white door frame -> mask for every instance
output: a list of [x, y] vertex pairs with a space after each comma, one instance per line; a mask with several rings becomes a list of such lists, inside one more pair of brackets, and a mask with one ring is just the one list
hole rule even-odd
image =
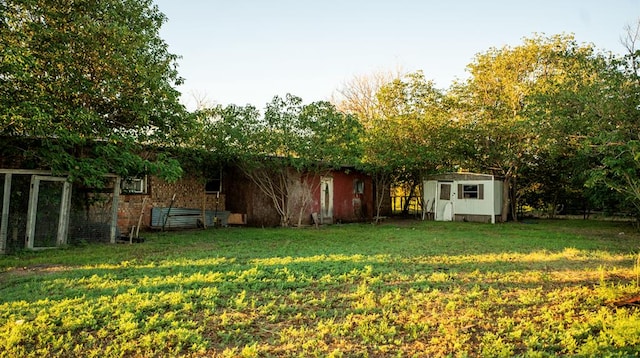
[[[452, 211], [452, 219], [455, 214], [453, 206], [456, 195], [455, 190], [456, 190], [455, 181], [437, 181], [436, 189], [436, 193], [434, 213], [434, 220], [439, 221], [443, 221], [448, 218], [444, 217], [445, 206], [450, 203]], [[441, 194], [441, 189], [443, 184], [450, 185], [449, 194], [449, 200], [439, 198]]]
[[2, 212], [0, 222], [0, 254], [5, 254], [6, 251], [8, 228], [9, 209], [10, 201], [12, 173], [5, 173], [4, 176], [3, 199]]
[[320, 181], [320, 220], [321, 224], [333, 224], [333, 197], [334, 193], [333, 186], [333, 177], [323, 176]]
[[68, 178], [47, 176], [33, 175], [31, 178], [31, 183], [27, 219], [25, 245], [27, 249], [34, 249], [34, 241], [39, 191], [40, 182], [45, 181], [62, 182], [63, 184], [58, 222], [57, 238], [56, 240], [57, 246], [65, 245], [67, 241], [70, 208], [71, 190], [71, 186], [67, 179]]

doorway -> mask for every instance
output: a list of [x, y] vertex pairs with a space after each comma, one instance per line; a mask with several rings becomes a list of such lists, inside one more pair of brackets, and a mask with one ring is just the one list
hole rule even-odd
[[320, 194], [320, 201], [321, 211], [320, 220], [321, 224], [333, 224], [333, 177], [321, 177]]
[[435, 216], [435, 220], [440, 221], [453, 221], [453, 202], [455, 195], [453, 191], [453, 182], [438, 182], [437, 191], [436, 205]]

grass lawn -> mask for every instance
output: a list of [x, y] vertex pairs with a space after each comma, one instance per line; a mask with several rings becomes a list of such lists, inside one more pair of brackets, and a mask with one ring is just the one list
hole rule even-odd
[[625, 223], [567, 220], [501, 224], [448, 223], [409, 221], [374, 226], [369, 224], [336, 225], [319, 229], [270, 229], [230, 228], [199, 231], [145, 234], [145, 244], [92, 245], [0, 257], [0, 357], [78, 356], [119, 357], [181, 356], [208, 357], [332, 356], [337, 357], [421, 356], [634, 356], [640, 351], [640, 307], [615, 305], [619, 300], [640, 295], [640, 235]]

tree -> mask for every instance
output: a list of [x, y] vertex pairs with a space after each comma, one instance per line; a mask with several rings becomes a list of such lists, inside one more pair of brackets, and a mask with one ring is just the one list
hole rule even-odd
[[[395, 139], [387, 149], [394, 152], [396, 159], [397, 186], [403, 186], [410, 199], [425, 175], [437, 172], [449, 167], [448, 163], [450, 156], [448, 149], [449, 138], [447, 134], [451, 123], [451, 119], [446, 96], [436, 88], [434, 82], [426, 79], [421, 70], [395, 80], [382, 87], [378, 94], [381, 114], [379, 124], [386, 129], [386, 136]], [[402, 211], [407, 212], [409, 199]]]
[[638, 105], [640, 101], [640, 52], [637, 48], [640, 32], [640, 19], [636, 27], [626, 26], [627, 33], [623, 43], [629, 52], [622, 58], [611, 57], [606, 61], [602, 61], [597, 82], [593, 83], [588, 94], [580, 98], [589, 104], [584, 112], [591, 120], [593, 131], [579, 137], [584, 151], [600, 158], [598, 165], [592, 169], [589, 185], [603, 184], [622, 195], [633, 207], [636, 218], [640, 217], [640, 109]]
[[225, 156], [235, 158], [244, 173], [272, 202], [281, 219], [281, 226], [289, 226], [293, 215], [293, 191], [303, 186], [302, 201], [297, 203], [300, 208], [298, 222], [300, 224], [304, 207], [310, 203], [310, 196], [303, 196], [315, 190], [308, 184], [314, 182], [313, 178], [321, 175], [330, 169], [344, 165], [354, 165], [360, 154], [360, 126], [355, 117], [341, 113], [329, 102], [316, 102], [304, 105], [301, 98], [289, 95], [282, 98], [277, 96], [266, 106], [262, 119], [254, 107], [218, 106], [212, 109], [205, 115], [208, 127], [205, 126], [203, 142], [208, 150], [218, 148], [222, 149]]
[[[89, 1], [13, 0], [0, 2], [0, 135], [7, 139], [0, 148], [4, 152], [13, 152], [19, 146], [24, 161], [65, 173], [88, 184], [99, 185], [103, 175], [110, 172], [126, 175], [139, 171], [151, 171], [174, 180], [181, 174], [179, 166], [168, 154], [144, 156], [140, 144], [152, 144], [159, 147], [181, 143], [190, 118], [178, 100], [180, 94], [173, 88], [181, 83], [176, 68], [176, 56], [168, 52], [166, 43], [159, 37], [159, 29], [166, 18], [150, 0], [131, 1], [119, 0]], [[26, 139], [32, 139], [35, 145], [24, 148]]]
[[457, 84], [452, 90], [458, 100], [461, 125], [459, 153], [468, 158], [463, 162], [465, 166], [491, 172], [504, 178], [502, 220], [506, 222], [509, 211], [515, 215], [517, 208], [517, 178], [524, 167], [536, 162], [537, 158], [546, 153], [546, 145], [559, 140], [564, 133], [554, 133], [552, 129], [560, 129], [555, 123], [555, 117], [546, 115], [532, 116], [532, 112], [548, 113], [542, 101], [533, 101], [534, 97], [542, 98], [545, 94], [556, 95], [569, 88], [564, 83], [576, 70], [581, 77], [589, 75], [579, 68], [584, 62], [579, 59], [589, 58], [593, 53], [592, 46], [580, 45], [570, 35], [558, 35], [547, 38], [538, 36], [531, 39], [525, 39], [522, 45], [514, 47], [493, 48], [477, 56], [468, 68], [472, 76], [464, 83]]
[[[637, 53], [633, 49], [637, 40], [637, 30], [627, 26], [628, 35], [625, 45], [630, 52], [624, 57], [616, 57], [610, 54], [597, 52], [589, 46], [558, 47], [553, 53], [553, 76], [547, 76], [546, 86], [539, 86], [527, 99], [524, 114], [532, 125], [537, 137], [538, 153], [533, 161], [527, 163], [528, 175], [539, 178], [537, 184], [545, 184], [541, 178], [555, 176], [555, 183], [547, 182], [546, 190], [557, 193], [546, 197], [556, 198], [558, 193], [572, 191], [581, 193], [583, 202], [602, 206], [610, 206], [613, 198], [618, 199], [621, 193], [627, 200], [627, 204], [634, 204], [638, 212], [640, 183], [637, 179], [640, 167], [637, 163], [638, 141], [637, 129], [640, 125], [637, 104], [639, 99]], [[556, 204], [556, 200], [551, 198], [550, 203]]]
[[369, 129], [372, 125], [371, 121], [376, 117], [379, 116], [380, 106], [378, 99], [378, 94], [381, 88], [387, 85], [393, 81], [399, 79], [403, 76], [403, 72], [399, 70], [397, 71], [379, 71], [364, 75], [358, 75], [346, 82], [337, 90], [337, 94], [332, 101], [339, 110], [356, 116], [365, 129]]
[[435, 87], [433, 82], [426, 80], [422, 72], [418, 71], [394, 80], [382, 86], [376, 96], [377, 106], [365, 129], [363, 140], [365, 155], [363, 159], [363, 166], [373, 177], [376, 184], [377, 214], [379, 218], [382, 202], [386, 195], [385, 191], [392, 185], [407, 184], [407, 192], [412, 193], [425, 173], [441, 169], [446, 161], [447, 145], [442, 141], [450, 120], [444, 95]]

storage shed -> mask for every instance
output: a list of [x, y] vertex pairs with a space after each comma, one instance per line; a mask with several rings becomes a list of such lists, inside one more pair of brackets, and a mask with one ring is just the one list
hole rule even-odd
[[448, 173], [428, 177], [424, 182], [424, 210], [424, 218], [437, 221], [466, 221], [495, 223], [500, 220], [502, 205], [502, 181], [496, 180], [493, 175], [472, 173]]

